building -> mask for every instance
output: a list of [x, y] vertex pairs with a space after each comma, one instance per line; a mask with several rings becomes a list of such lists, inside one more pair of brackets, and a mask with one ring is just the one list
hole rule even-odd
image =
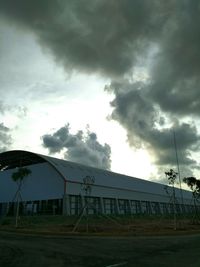
[[175, 191], [176, 197], [174, 202], [172, 198], [172, 188], [161, 184], [128, 176], [75, 163], [26, 151], [15, 150], [6, 152], [0, 153], [0, 215], [6, 214], [15, 207], [16, 201], [17, 183], [12, 180], [12, 175], [19, 167], [25, 167], [31, 170], [31, 174], [23, 180], [21, 191], [21, 209], [24, 214], [69, 214], [67, 215], [79, 214], [86, 205], [86, 211], [90, 214], [102, 213], [109, 214], [139, 214], [143, 213], [152, 214], [173, 213], [175, 207], [177, 213], [188, 213], [193, 212], [194, 208], [192, 200], [192, 193], [182, 189], [183, 198], [181, 198], [181, 191], [176, 188]]

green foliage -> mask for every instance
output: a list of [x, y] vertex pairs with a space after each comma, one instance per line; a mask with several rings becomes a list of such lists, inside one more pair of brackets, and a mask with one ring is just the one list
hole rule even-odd
[[17, 182], [18, 186], [18, 188], [16, 194], [17, 202], [16, 217], [16, 221], [15, 226], [18, 227], [18, 221], [20, 209], [20, 200], [19, 198], [21, 194], [20, 193], [21, 188], [23, 179], [29, 175], [31, 174], [31, 170], [27, 168], [25, 168], [20, 167], [17, 171], [12, 174], [12, 177], [13, 181]]
[[173, 184], [175, 183], [178, 173], [176, 172], [172, 169], [171, 168], [169, 172], [165, 172], [165, 176], [166, 175], [169, 182], [169, 184], [175, 185]]
[[200, 180], [199, 180], [194, 177], [185, 177], [184, 179], [183, 177], [184, 184], [185, 182], [192, 191], [195, 198], [199, 198], [200, 196]]
[[3, 218], [5, 219], [1, 220], [0, 224], [1, 222], [1, 225], [11, 225], [11, 220], [8, 218]]
[[18, 182], [16, 181], [21, 181], [26, 177], [31, 174], [31, 170], [27, 168], [19, 168], [17, 171], [12, 174], [12, 177], [13, 181]]

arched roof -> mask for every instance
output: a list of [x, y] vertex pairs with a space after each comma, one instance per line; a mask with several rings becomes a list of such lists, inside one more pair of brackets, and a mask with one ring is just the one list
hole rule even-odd
[[18, 167], [22, 167], [34, 164], [45, 162], [46, 160], [38, 154], [26, 151], [18, 150], [12, 150], [14, 151], [9, 151], [1, 153], [0, 156], [0, 168], [1, 170], [8, 169], [12, 169]]
[[31, 165], [36, 164], [47, 162], [59, 173], [64, 180], [66, 180], [64, 175], [55, 165], [52, 157], [46, 156], [32, 152], [20, 150], [11, 150], [13, 151], [8, 151], [1, 153], [0, 154], [0, 169], [1, 171], [11, 169], [13, 169], [17, 167], [23, 167]]
[[[47, 162], [55, 168], [60, 174], [64, 176], [65, 170], [66, 168], [75, 169], [89, 173], [100, 173], [108, 176], [110, 172], [110, 174], [114, 174], [113, 172], [106, 170], [96, 168], [65, 160], [48, 156], [40, 154], [33, 152], [21, 150], [10, 150], [12, 151], [8, 151], [0, 153], [0, 170], [4, 170], [13, 169], [17, 167], [24, 167], [30, 165]], [[120, 174], [115, 174], [118, 175]]]
[[[44, 163], [46, 162], [50, 164], [61, 177], [65, 182], [82, 183], [85, 176], [91, 176], [95, 178], [95, 185], [106, 187], [107, 186], [114, 189], [124, 189], [129, 190], [129, 189], [142, 192], [147, 192], [151, 194], [166, 194], [164, 189], [164, 185], [158, 183], [137, 178], [109, 171], [87, 166], [80, 164], [60, 159], [31, 152], [20, 150], [15, 150], [11, 151], [0, 153], [0, 170], [4, 170], [11, 169], [18, 167], [22, 167], [34, 164]], [[184, 190], [182, 190], [187, 194], [190, 193]]]

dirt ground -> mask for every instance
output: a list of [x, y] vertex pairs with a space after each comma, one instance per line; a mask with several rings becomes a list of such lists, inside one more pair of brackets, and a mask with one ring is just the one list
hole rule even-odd
[[76, 267], [82, 266], [89, 267], [95, 266], [96, 267], [120, 266], [129, 267], [134, 266], [143, 267], [160, 267], [164, 266], [177, 267], [200, 267], [200, 235], [174, 236], [140, 237], [108, 237], [82, 236], [64, 236], [30, 235], [19, 233], [8, 233], [0, 231], [0, 267], [55, 267], [59, 267], [63, 266]]
[[177, 221], [177, 231], [174, 230], [174, 222], [172, 219], [158, 218], [139, 218], [125, 217], [112, 219], [107, 217], [105, 221], [99, 218], [91, 217], [80, 223], [75, 232], [72, 230], [78, 218], [58, 216], [56, 217], [41, 216], [35, 217], [21, 218], [19, 222], [19, 226], [16, 230], [14, 223], [14, 218], [6, 218], [1, 221], [0, 230], [0, 267], [55, 267], [63, 267], [61, 266], [78, 267], [80, 266], [89, 267], [93, 266], [98, 267], [136, 266], [141, 267], [160, 267], [164, 266], [177, 267], [200, 267], [200, 226], [199, 221], [194, 222], [190, 219], [182, 219]]
[[[23, 233], [45, 233], [53, 235], [63, 235], [69, 234], [73, 232], [76, 225], [75, 233], [82, 234], [88, 233], [102, 236], [103, 235], [110, 236], [114, 235], [115, 236], [139, 236], [143, 235], [147, 236], [164, 235], [179, 235], [196, 234], [200, 234], [200, 219], [194, 220], [191, 218], [178, 218], [175, 225], [173, 218], [153, 217], [132, 217], [128, 216], [116, 217], [112, 217], [102, 218], [91, 216], [87, 218], [84, 217], [77, 226], [78, 217], [68, 216], [31, 216], [27, 217], [21, 217], [18, 222], [18, 229], [15, 228], [15, 217], [6, 217], [0, 220], [0, 231], [15, 231]], [[173, 230], [176, 226], [176, 231]]]

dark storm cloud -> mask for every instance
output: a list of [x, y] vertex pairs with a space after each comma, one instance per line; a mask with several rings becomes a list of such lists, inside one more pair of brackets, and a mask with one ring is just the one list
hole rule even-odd
[[[46, 0], [42, 1], [22, 0], [0, 0], [0, 12], [5, 19], [35, 33], [41, 45], [52, 53], [57, 61], [65, 67], [67, 71], [74, 70], [102, 74], [112, 79], [111, 86], [106, 87], [116, 95], [112, 103], [113, 109], [112, 118], [119, 121], [127, 130], [129, 143], [133, 146], [141, 146], [146, 148], [154, 155], [155, 161], [160, 167], [170, 165], [175, 163], [172, 141], [172, 133], [170, 126], [174, 128], [176, 132], [181, 164], [185, 167], [197, 164], [190, 154], [199, 149], [199, 136], [194, 121], [199, 121], [198, 117], [200, 110], [200, 92], [199, 88], [200, 80], [200, 3], [196, 0], [161, 1], [157, 0], [128, 0], [110, 1], [100, 0], [78, 1]], [[132, 78], [137, 67], [143, 67], [148, 74], [148, 79], [142, 83], [136, 83]], [[49, 135], [48, 142], [52, 142], [51, 151], [57, 151], [63, 144], [60, 138], [51, 139]], [[76, 142], [74, 138], [71, 142]]]
[[43, 146], [48, 149], [51, 154], [58, 152], [65, 151], [65, 158], [70, 161], [77, 162], [82, 164], [100, 168], [105, 169], [110, 169], [111, 161], [110, 156], [111, 158], [111, 150], [109, 145], [107, 144], [102, 145], [98, 142], [96, 133], [91, 132], [87, 132], [86, 137], [82, 131], [79, 131], [75, 134], [71, 134], [69, 130], [69, 125], [66, 125], [58, 130], [52, 134], [47, 134], [42, 137], [43, 142]]
[[[67, 1], [63, 0], [59, 1], [52, 0], [36, 1], [18, 0], [14, 1], [8, 0], [0, 0], [0, 11], [3, 16], [8, 17], [10, 21], [16, 22], [25, 28], [29, 29], [36, 34], [41, 44], [49, 49], [54, 54], [56, 59], [60, 62], [68, 69], [78, 69], [87, 72], [99, 72], [114, 77], [120, 76], [128, 72], [132, 67], [137, 58], [146, 48], [149, 38], [153, 38], [164, 18], [160, 18], [159, 24], [156, 25], [154, 9], [160, 9], [160, 5], [155, 2], [135, 0], [108, 1], [104, 0], [98, 1], [91, 0], [87, 1]], [[150, 30], [154, 26], [154, 31]]]
[[110, 85], [111, 89], [115, 91], [115, 99], [111, 104], [114, 108], [112, 115], [112, 119], [119, 121], [127, 130], [129, 142], [131, 146], [148, 148], [154, 157], [155, 162], [159, 167], [163, 169], [163, 166], [176, 166], [176, 158], [174, 142], [174, 132], [179, 155], [179, 163], [186, 172], [186, 167], [193, 167], [198, 163], [193, 159], [191, 157], [191, 153], [199, 151], [200, 145], [200, 137], [194, 124], [181, 122], [174, 120], [172, 127], [166, 127], [165, 119], [161, 114], [159, 108], [153, 105], [148, 93], [142, 84], [124, 84], [114, 83]]
[[153, 61], [151, 72], [152, 82], [150, 89], [152, 100], [159, 104], [164, 111], [182, 116], [190, 114], [198, 115], [200, 110], [200, 89], [199, 91], [200, 78], [199, 74], [200, 68], [200, 52], [199, 48], [200, 42], [200, 2], [195, 0], [193, 1], [174, 1], [174, 9], [170, 15], [168, 22], [164, 25], [163, 30], [160, 36], [159, 51]]
[[2, 123], [0, 123], [0, 152], [3, 152], [7, 150], [7, 148], [8, 150], [11, 144], [12, 144], [12, 140], [10, 132], [12, 131]]

